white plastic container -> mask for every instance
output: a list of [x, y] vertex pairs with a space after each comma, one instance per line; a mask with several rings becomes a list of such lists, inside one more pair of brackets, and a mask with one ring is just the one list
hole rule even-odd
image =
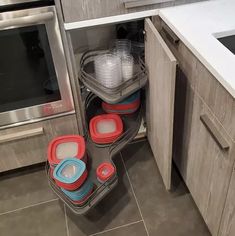
[[133, 56], [129, 55], [126, 55], [121, 58], [122, 68], [122, 76], [124, 81], [126, 81], [132, 78], [133, 77], [134, 65], [134, 60]]
[[121, 84], [122, 80], [122, 74], [121, 59], [119, 56], [109, 53], [111, 54], [98, 55], [100, 56], [95, 57], [95, 69], [96, 79], [104, 86], [108, 88], [114, 88]]

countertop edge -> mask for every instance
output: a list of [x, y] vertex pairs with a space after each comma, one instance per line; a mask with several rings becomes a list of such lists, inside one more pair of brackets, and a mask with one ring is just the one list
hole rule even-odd
[[160, 9], [159, 11], [159, 15], [162, 19], [171, 29], [180, 39], [192, 52], [198, 59], [209, 71], [219, 82], [229, 93], [234, 99], [235, 97], [235, 91], [231, 85], [225, 80], [224, 79], [212, 65], [201, 55], [187, 39], [183, 36], [171, 22], [171, 21], [167, 19], [167, 18], [162, 11], [163, 10], [164, 12], [164, 9]]

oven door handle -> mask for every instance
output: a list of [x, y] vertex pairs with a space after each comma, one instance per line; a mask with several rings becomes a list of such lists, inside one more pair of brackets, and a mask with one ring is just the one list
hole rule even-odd
[[11, 19], [7, 19], [0, 21], [0, 29], [4, 29], [14, 27], [25, 26], [39, 23], [51, 20], [54, 16], [54, 13], [52, 12], [47, 12], [43, 13], [32, 15], [16, 18]]

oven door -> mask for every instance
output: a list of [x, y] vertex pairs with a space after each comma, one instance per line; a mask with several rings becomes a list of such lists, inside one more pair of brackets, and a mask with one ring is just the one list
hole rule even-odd
[[65, 57], [55, 7], [51, 6], [1, 13], [0, 16], [0, 127], [12, 126], [20, 123], [31, 122], [57, 115], [74, 112], [74, 107]]

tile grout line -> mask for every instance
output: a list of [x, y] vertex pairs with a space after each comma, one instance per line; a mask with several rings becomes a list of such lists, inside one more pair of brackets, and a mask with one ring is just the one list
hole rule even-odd
[[131, 187], [132, 192], [134, 196], [138, 209], [144, 225], [147, 235], [148, 236], [149, 236], [149, 232], [148, 232], [146, 224], [143, 217], [142, 212], [140, 208], [140, 206], [138, 202], [138, 200], [135, 193], [133, 186], [130, 179], [129, 174], [126, 167], [125, 162], [124, 162], [122, 153], [120, 152], [122, 163], [123, 163], [126, 174]]
[[54, 199], [53, 199], [45, 201], [30, 205], [20, 208], [18, 208], [14, 210], [9, 211], [1, 213], [0, 212], [0, 216], [7, 214], [13, 213], [18, 211], [22, 210], [36, 206], [37, 206], [48, 203], [53, 202], [58, 200], [58, 198]]
[[67, 236], [70, 236], [68, 225], [68, 223], [67, 212], [66, 207], [64, 203], [64, 208], [65, 220], [66, 228]]
[[90, 235], [90, 236], [94, 236], [102, 234], [108, 232], [118, 229], [130, 226], [138, 223], [143, 222], [143, 220], [138, 220], [140, 221], [137, 221], [126, 224], [119, 226], [109, 229], [96, 233]]

